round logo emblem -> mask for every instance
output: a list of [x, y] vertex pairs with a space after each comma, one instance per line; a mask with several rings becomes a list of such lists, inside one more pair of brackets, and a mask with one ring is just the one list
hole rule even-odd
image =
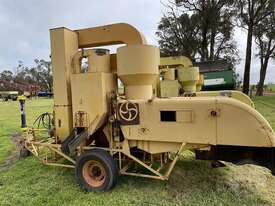
[[136, 119], [138, 115], [138, 108], [136, 104], [129, 102], [125, 102], [121, 104], [119, 108], [119, 114], [121, 118], [125, 121], [132, 121]]

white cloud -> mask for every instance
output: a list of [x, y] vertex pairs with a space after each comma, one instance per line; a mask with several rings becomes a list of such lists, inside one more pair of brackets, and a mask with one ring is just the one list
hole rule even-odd
[[48, 58], [50, 49], [49, 42], [49, 29], [51, 28], [63, 26], [76, 29], [120, 22], [126, 22], [134, 25], [148, 37], [148, 42], [152, 44], [157, 44], [154, 33], [156, 29], [157, 23], [161, 17], [162, 6], [159, 1], [153, 1], [147, 0], [137, 1], [119, 0], [115, 1], [105, 0], [98, 1], [94, 0], [85, 0], [81, 1], [69, 0], [49, 0], [45, 1], [33, 0], [1, 0], [0, 9], [0, 25], [2, 29], [0, 33], [0, 68], [11, 68], [15, 66], [18, 60], [22, 60], [27, 64], [31, 64], [34, 58]]
[[[34, 58], [48, 58], [50, 53], [49, 30], [51, 28], [63, 26], [73, 29], [77, 29], [113, 23], [122, 22], [130, 23], [139, 29], [146, 37], [150, 44], [157, 44], [155, 33], [157, 25], [162, 15], [162, 12], [166, 10], [162, 5], [159, 0], [141, 0], [137, 1], [121, 0], [112, 1], [108, 0], [84, 0], [80, 1], [70, 0], [46, 0], [42, 1], [38, 0], [1, 0], [0, 7], [0, 25], [1, 29], [0, 36], [0, 69], [11, 69], [17, 65], [18, 60], [22, 60], [27, 65], [31, 65]], [[246, 38], [245, 33], [241, 31], [237, 31], [236, 39], [239, 45], [240, 51], [244, 51]], [[253, 82], [257, 82], [258, 74], [258, 67], [256, 63], [252, 64], [251, 78]], [[275, 65], [269, 67], [267, 81], [275, 81]], [[242, 77], [242, 64], [237, 67]], [[244, 59], [244, 52], [239, 55]], [[163, 3], [168, 0], [162, 0]]]

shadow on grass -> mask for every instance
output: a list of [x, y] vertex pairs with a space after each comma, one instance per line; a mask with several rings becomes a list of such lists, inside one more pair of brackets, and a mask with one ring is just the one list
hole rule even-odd
[[74, 177], [74, 170], [51, 167], [42, 165], [38, 160], [33, 157], [29, 157], [18, 161], [5, 172], [0, 172], [0, 205], [22, 205], [106, 205], [250, 205], [271, 205], [270, 201], [258, 194], [257, 188], [251, 187], [251, 184], [247, 184], [235, 178], [238, 174], [235, 167], [231, 166], [214, 169], [211, 168], [209, 162], [194, 160], [193, 156], [190, 155], [178, 161], [176, 166], [170, 177], [169, 181], [162, 181], [145, 178], [121, 176], [117, 185], [111, 191], [99, 193], [88, 193], [80, 189]]
[[178, 161], [176, 166], [169, 179], [167, 182], [163, 181], [142, 178], [126, 177], [121, 177], [121, 181], [117, 186], [117, 188], [130, 185], [140, 191], [148, 191], [148, 187], [150, 195], [157, 195], [161, 191], [166, 191], [167, 194], [165, 198], [167, 202], [172, 203], [172, 205], [247, 205], [271, 205], [272, 203], [264, 198], [258, 193], [257, 189], [249, 184], [244, 184], [244, 182], [234, 178], [237, 170], [242, 169], [230, 165], [230, 166], [214, 169], [210, 167], [210, 162], [195, 160], [189, 157]]

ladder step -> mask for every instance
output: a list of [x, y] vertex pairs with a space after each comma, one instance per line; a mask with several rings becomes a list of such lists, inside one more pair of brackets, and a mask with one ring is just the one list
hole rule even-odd
[[87, 138], [88, 134], [87, 130], [83, 130], [83, 131], [77, 134], [77, 130], [75, 128], [66, 139], [62, 142], [61, 147], [62, 152], [63, 152], [68, 155], [73, 154], [78, 146], [79, 146], [84, 139]]

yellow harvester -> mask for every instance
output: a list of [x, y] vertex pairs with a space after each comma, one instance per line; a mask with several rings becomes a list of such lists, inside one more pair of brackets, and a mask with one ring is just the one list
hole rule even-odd
[[[54, 113], [53, 126], [48, 139], [41, 139], [35, 134], [37, 129], [31, 128], [26, 131], [24, 146], [32, 153], [48, 165], [74, 168], [77, 180], [82, 187], [89, 191], [100, 191], [110, 189], [116, 182], [118, 175], [128, 175], [167, 180], [173, 169], [182, 151], [188, 149], [195, 151], [197, 158], [216, 161], [221, 160], [237, 163], [247, 159], [274, 170], [274, 152], [275, 138], [272, 128], [262, 115], [252, 107], [238, 100], [221, 96], [211, 96], [200, 97], [189, 93], [180, 97], [171, 97], [157, 98], [153, 89], [159, 76], [160, 54], [158, 47], [147, 44], [143, 35], [133, 27], [127, 24], [121, 23], [79, 30], [72, 30], [65, 28], [55, 28], [50, 30], [51, 42], [51, 55], [53, 67]], [[100, 46], [106, 46], [124, 43], [114, 54], [110, 54], [108, 50], [96, 48]], [[118, 78], [125, 87], [125, 95], [118, 95]], [[88, 67], [84, 69], [81, 65], [83, 58], [87, 59]], [[189, 85], [190, 89], [194, 84], [193, 80]], [[183, 70], [182, 78], [187, 79]]]

